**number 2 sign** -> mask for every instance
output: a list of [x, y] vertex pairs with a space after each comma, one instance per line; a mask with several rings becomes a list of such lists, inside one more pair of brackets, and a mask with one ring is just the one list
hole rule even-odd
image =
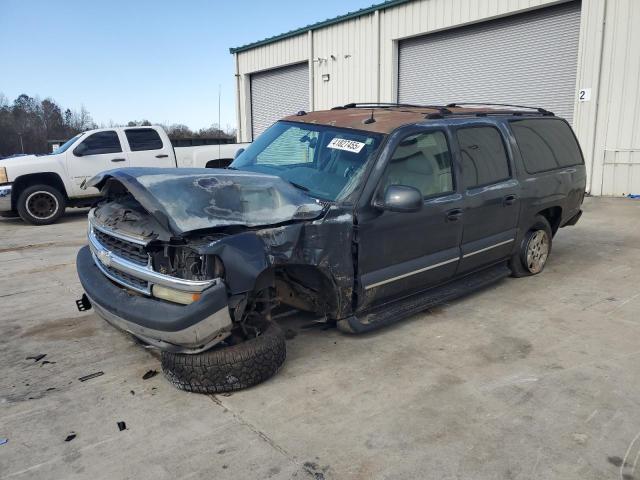
[[590, 101], [591, 95], [591, 89], [589, 88], [583, 88], [579, 90], [578, 97], [578, 101], [583, 102]]

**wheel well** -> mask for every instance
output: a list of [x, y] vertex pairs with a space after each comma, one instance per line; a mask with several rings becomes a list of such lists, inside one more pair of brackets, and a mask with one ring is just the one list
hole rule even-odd
[[211, 160], [206, 163], [205, 168], [226, 168], [230, 165], [233, 160], [234, 159], [222, 158], [221, 159]]
[[558, 206], [554, 206], [556, 207], [551, 207], [538, 212], [538, 215], [542, 215], [546, 218], [550, 225], [552, 230], [552, 235], [556, 233], [559, 227], [562, 215], [562, 208]]
[[12, 194], [12, 204], [15, 209], [16, 205], [19, 196], [24, 189], [30, 186], [42, 184], [51, 186], [59, 190], [66, 200], [68, 200], [67, 193], [61, 178], [58, 174], [50, 172], [29, 174], [18, 177], [13, 183]]
[[316, 267], [311, 265], [287, 265], [276, 267], [273, 271], [273, 277], [277, 297], [280, 302], [298, 309], [317, 313], [323, 315], [335, 316], [337, 309], [337, 297], [334, 282]]

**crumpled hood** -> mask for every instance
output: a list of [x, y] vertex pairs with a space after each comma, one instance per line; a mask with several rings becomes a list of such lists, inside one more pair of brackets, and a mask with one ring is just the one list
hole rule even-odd
[[180, 235], [197, 230], [234, 225], [251, 227], [272, 225], [295, 220], [315, 219], [321, 215], [323, 208], [319, 202], [279, 177], [258, 173], [217, 169], [123, 168], [104, 172], [92, 178], [86, 185], [102, 189], [110, 178], [123, 185], [144, 208], [159, 222], [175, 235]]

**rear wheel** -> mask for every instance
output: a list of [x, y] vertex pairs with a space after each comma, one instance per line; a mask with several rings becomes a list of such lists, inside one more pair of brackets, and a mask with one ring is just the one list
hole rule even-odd
[[34, 185], [24, 189], [20, 194], [18, 198], [17, 207], [18, 213], [24, 221], [33, 225], [46, 225], [54, 223], [64, 214], [65, 208], [65, 200], [61, 192], [54, 187], [47, 185]]
[[513, 255], [510, 264], [513, 276], [520, 277], [535, 275], [543, 271], [551, 251], [552, 243], [552, 230], [548, 221], [544, 216], [537, 215], [534, 223], [525, 235], [521, 244], [519, 251]]

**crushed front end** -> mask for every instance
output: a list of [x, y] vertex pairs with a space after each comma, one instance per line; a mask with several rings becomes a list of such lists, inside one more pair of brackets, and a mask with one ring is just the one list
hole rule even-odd
[[[157, 233], [147, 236], [130, 234], [108, 226], [97, 217], [94, 208], [89, 214], [88, 245], [79, 251], [77, 258], [77, 267], [79, 278], [87, 296], [96, 313], [113, 325], [134, 335], [142, 340], [163, 350], [193, 352], [202, 351], [223, 340], [230, 334], [232, 323], [228, 308], [226, 287], [221, 276], [221, 267], [215, 256], [208, 257], [199, 255], [187, 246], [159, 241]], [[127, 215], [138, 215], [123, 208]]]
[[[322, 314], [347, 306], [349, 301], [338, 301], [333, 296], [332, 273], [341, 271], [341, 265], [350, 265], [350, 256], [340, 247], [326, 248], [332, 242], [350, 231], [350, 222], [314, 222], [326, 213], [323, 206], [276, 176], [203, 170], [180, 170], [169, 175], [161, 169], [122, 169], [104, 173], [91, 182], [103, 191], [104, 199], [89, 212], [88, 245], [78, 252], [77, 271], [87, 299], [78, 303], [78, 309], [94, 308], [96, 313], [113, 325], [162, 350], [180, 353], [200, 353], [218, 344], [230, 345], [252, 334], [259, 335], [252, 324], [258, 319], [269, 319], [269, 313], [281, 296], [275, 290], [284, 281], [289, 287], [287, 298], [302, 281], [325, 292], [330, 298], [321, 305], [306, 303]], [[349, 276], [341, 275], [340, 286], [349, 296], [352, 284]], [[304, 266], [326, 272], [326, 279], [307, 273]], [[344, 251], [337, 259], [334, 248]], [[327, 230], [327, 236], [318, 234], [318, 229]], [[309, 296], [305, 290], [296, 297]], [[331, 258], [340, 265], [328, 264]]]

